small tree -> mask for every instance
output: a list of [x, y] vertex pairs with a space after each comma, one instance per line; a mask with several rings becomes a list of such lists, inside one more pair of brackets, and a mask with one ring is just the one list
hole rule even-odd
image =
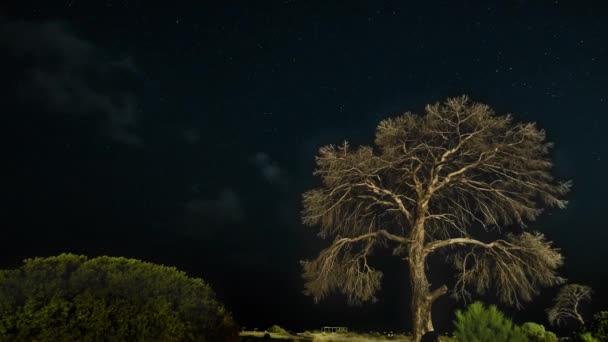
[[460, 342], [527, 342], [528, 338], [517, 325], [516, 325], [493, 305], [487, 308], [481, 302], [475, 302], [468, 306], [464, 312], [458, 310], [456, 313], [456, 319], [454, 322], [456, 340]]
[[216, 299], [213, 291], [203, 280], [189, 277], [174, 268], [144, 262], [132, 259], [108, 257], [89, 258], [71, 254], [63, 254], [55, 257], [26, 259], [20, 268], [13, 270], [0, 270], [0, 341], [234, 341], [238, 340], [238, 329], [230, 314]]
[[582, 325], [586, 324], [579, 310], [579, 306], [582, 302], [591, 300], [592, 289], [587, 286], [576, 284], [569, 284], [560, 288], [558, 293], [553, 302], [553, 306], [547, 310], [548, 320], [552, 325], [560, 325], [569, 320], [574, 320]]
[[[314, 174], [321, 177], [321, 187], [303, 193], [303, 218], [304, 224], [320, 226], [320, 237], [331, 237], [334, 241], [313, 260], [303, 262], [305, 293], [319, 300], [335, 289], [344, 293], [351, 303], [375, 300], [375, 293], [380, 287], [382, 273], [371, 265], [369, 257], [376, 247], [388, 247], [408, 264], [412, 298], [413, 341], [418, 341], [423, 334], [433, 330], [431, 308], [434, 301], [449, 291], [446, 285], [431, 288], [426, 275], [426, 258], [434, 253], [445, 252], [457, 271], [458, 279], [454, 295], [467, 297], [469, 286], [482, 293], [493, 289], [503, 302], [517, 306], [533, 297], [541, 286], [552, 286], [563, 282], [554, 270], [562, 264], [562, 256], [541, 233], [526, 232], [511, 235], [504, 227], [515, 225], [525, 228], [525, 221], [533, 221], [545, 207], [565, 208], [567, 202], [563, 197], [570, 189], [570, 182], [555, 182], [550, 172], [552, 165], [548, 155], [552, 144], [545, 141], [545, 133], [532, 123], [514, 123], [510, 115], [498, 116], [487, 105], [471, 102], [465, 97], [447, 99], [446, 103], [426, 106], [424, 117], [409, 113], [381, 121], [376, 130], [375, 147], [364, 146], [354, 149], [347, 144], [322, 146], [316, 159], [317, 168]], [[484, 230], [500, 234], [493, 242], [481, 239]]]

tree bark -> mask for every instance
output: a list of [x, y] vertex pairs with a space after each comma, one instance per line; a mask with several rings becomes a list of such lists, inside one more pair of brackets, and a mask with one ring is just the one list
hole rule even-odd
[[417, 260], [415, 257], [413, 261], [411, 258], [409, 264], [412, 293], [412, 300], [411, 305], [413, 328], [413, 336], [412, 341], [416, 342], [420, 341], [421, 337], [426, 333], [434, 330], [432, 319], [432, 305], [436, 299], [447, 293], [448, 289], [445, 284], [435, 290], [431, 291], [426, 275], [424, 265], [424, 258]]
[[418, 342], [423, 335], [427, 332], [433, 330], [431, 315], [431, 308], [432, 302], [429, 302], [428, 298], [430, 297], [429, 285], [424, 270], [424, 262], [411, 257], [410, 258], [409, 266], [410, 272], [410, 276], [412, 295], [411, 309], [412, 313], [413, 333], [413, 341]]
[[[422, 336], [426, 333], [434, 330], [432, 322], [432, 303], [439, 297], [447, 293], [447, 287], [444, 285], [432, 291], [426, 275], [425, 264], [427, 253], [425, 248], [424, 235], [424, 216], [420, 215], [410, 236], [411, 240], [408, 256], [412, 296], [411, 309], [412, 312], [413, 332], [412, 342], [419, 342]], [[427, 201], [424, 201], [418, 211], [420, 213], [425, 212]]]

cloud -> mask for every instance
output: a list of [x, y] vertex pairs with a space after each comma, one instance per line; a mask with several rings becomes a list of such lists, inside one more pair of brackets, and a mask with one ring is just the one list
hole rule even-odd
[[262, 152], [258, 152], [252, 157], [252, 161], [258, 170], [263, 179], [264, 179], [269, 183], [278, 186], [282, 187], [287, 184], [287, 180], [284, 171], [280, 168], [276, 162], [271, 161], [270, 157], [266, 153]]
[[191, 144], [195, 144], [199, 143], [201, 138], [200, 134], [197, 130], [193, 129], [185, 129], [182, 133], [182, 137], [187, 143]]
[[114, 141], [132, 145], [140, 145], [143, 141], [134, 131], [137, 121], [138, 104], [132, 90], [140, 74], [131, 57], [122, 59], [110, 58], [106, 51], [79, 37], [65, 25], [59, 22], [28, 22], [4, 21], [0, 20], [0, 46], [5, 54], [15, 60], [4, 67], [16, 67], [17, 71], [11, 71], [18, 79], [17, 96], [23, 104], [32, 105], [50, 112], [87, 118], [96, 124], [104, 135]]
[[239, 197], [235, 191], [230, 188], [223, 188], [215, 199], [205, 199], [195, 198], [185, 203], [184, 207], [187, 223], [191, 226], [200, 226], [200, 229], [204, 229], [207, 224], [237, 224], [243, 222], [246, 216]]

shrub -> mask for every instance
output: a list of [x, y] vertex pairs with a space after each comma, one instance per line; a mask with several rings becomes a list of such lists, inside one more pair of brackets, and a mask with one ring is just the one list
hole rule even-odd
[[591, 329], [593, 333], [593, 335], [601, 341], [608, 341], [608, 311], [602, 311], [595, 314], [591, 325]]
[[584, 342], [608, 341], [608, 311], [602, 311], [595, 314], [592, 322], [588, 331], [584, 332], [579, 335], [579, 339]]
[[529, 341], [534, 342], [556, 342], [558, 341], [557, 337], [554, 333], [550, 331], [546, 331], [544, 326], [536, 323], [530, 322], [525, 322], [521, 327], [522, 332], [528, 337]]
[[456, 313], [456, 319], [454, 323], [456, 329], [455, 334], [456, 340], [462, 342], [527, 342], [528, 338], [522, 333], [521, 329], [517, 326], [493, 305], [487, 308], [481, 302], [476, 302], [472, 304], [463, 312], [459, 310]]
[[579, 340], [582, 342], [600, 342], [600, 340], [594, 337], [591, 333], [592, 332], [586, 332], [579, 335]]
[[26, 259], [20, 268], [13, 270], [0, 270], [0, 341], [150, 341], [237, 341], [238, 329], [231, 315], [215, 298], [214, 292], [203, 280], [189, 277], [174, 268], [143, 262], [138, 260], [105, 256], [91, 259], [73, 254], [63, 254], [55, 257]]
[[271, 327], [266, 330], [271, 333], [282, 334], [287, 334], [288, 336], [289, 332], [285, 329], [283, 328], [278, 325], [272, 325]]

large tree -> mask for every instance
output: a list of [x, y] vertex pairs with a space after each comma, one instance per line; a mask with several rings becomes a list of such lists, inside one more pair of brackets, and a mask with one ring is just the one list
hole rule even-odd
[[303, 193], [303, 223], [320, 227], [320, 237], [334, 239], [329, 247], [321, 251], [316, 259], [302, 262], [305, 292], [317, 301], [333, 290], [341, 291], [353, 303], [372, 300], [381, 283], [382, 273], [371, 265], [369, 257], [376, 246], [392, 248], [394, 255], [402, 257], [408, 265], [412, 296], [411, 304], [414, 340], [418, 341], [425, 332], [432, 331], [431, 308], [434, 301], [449, 291], [446, 285], [431, 287], [427, 279], [426, 260], [432, 253], [443, 252], [455, 268], [457, 277], [454, 290], [455, 296], [469, 296], [469, 287], [481, 293], [493, 290], [503, 302], [517, 306], [531, 298], [541, 286], [552, 286], [562, 282], [555, 270], [564, 262], [561, 255], [541, 233], [525, 231], [525, 222], [535, 220], [545, 207], [565, 208], [568, 202], [563, 198], [570, 188], [570, 182], [556, 182], [550, 173], [553, 166], [548, 155], [552, 144], [545, 140], [545, 132], [532, 123], [515, 123], [510, 115], [496, 115], [488, 105], [472, 102], [465, 96], [426, 106], [424, 116], [408, 113], [381, 121], [376, 130], [375, 147], [367, 146], [352, 148], [347, 144], [322, 146], [316, 159], [317, 168], [314, 174], [321, 177], [321, 187]]

